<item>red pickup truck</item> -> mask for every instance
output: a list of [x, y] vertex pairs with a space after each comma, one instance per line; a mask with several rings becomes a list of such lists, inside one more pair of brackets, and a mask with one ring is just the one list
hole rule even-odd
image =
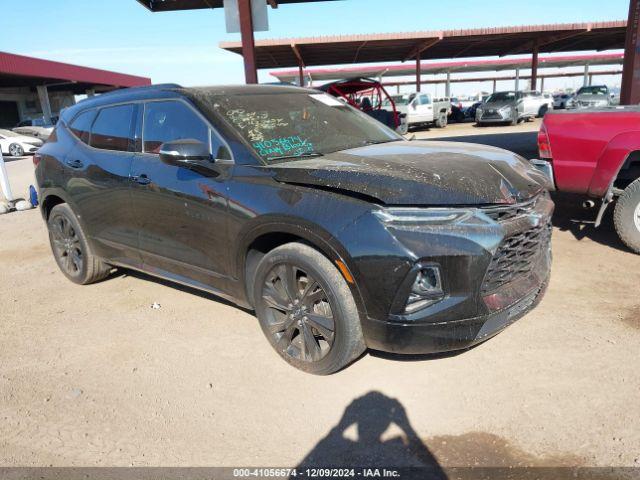
[[622, 241], [634, 251], [640, 254], [640, 107], [630, 106], [583, 111], [579, 110], [548, 113], [545, 117], [538, 135], [539, 156], [543, 160], [533, 160], [534, 165], [546, 172], [554, 182], [557, 190], [582, 194], [601, 199], [602, 203], [596, 221], [597, 228], [608, 205], [615, 201], [614, 222], [616, 230]]

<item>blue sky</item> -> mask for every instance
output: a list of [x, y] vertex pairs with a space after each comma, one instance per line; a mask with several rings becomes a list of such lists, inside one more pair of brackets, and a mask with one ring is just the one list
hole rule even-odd
[[[239, 34], [226, 34], [222, 9], [151, 14], [134, 0], [89, 1], [85, 0], [28, 1], [0, 0], [0, 5], [10, 6], [12, 17], [29, 20], [25, 22], [4, 21], [0, 31], [0, 50], [150, 77], [155, 82], [176, 82], [185, 85], [200, 85], [244, 82], [242, 57], [218, 49], [218, 41], [239, 39]], [[269, 10], [270, 31], [255, 34], [257, 38], [267, 38], [463, 28], [533, 24], [618, 20], [627, 18], [629, 0], [528, 0], [460, 0], [456, 1], [412, 0], [345, 0], [307, 5], [284, 5], [276, 10]], [[478, 85], [468, 84], [455, 88], [473, 91]], [[265, 72], [260, 72], [261, 81], [274, 80]]]

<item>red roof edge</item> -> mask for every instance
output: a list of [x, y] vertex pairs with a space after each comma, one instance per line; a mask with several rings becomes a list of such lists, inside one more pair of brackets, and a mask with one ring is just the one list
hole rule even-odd
[[116, 87], [128, 87], [151, 85], [151, 78], [131, 75], [48, 60], [3, 52], [0, 52], [0, 74], [5, 74], [58, 80]]

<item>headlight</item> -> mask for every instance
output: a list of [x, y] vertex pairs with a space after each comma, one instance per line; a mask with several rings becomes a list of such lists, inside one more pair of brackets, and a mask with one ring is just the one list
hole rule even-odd
[[473, 215], [472, 210], [458, 209], [432, 208], [411, 208], [394, 207], [390, 208], [384, 208], [373, 212], [384, 224], [420, 224], [439, 225], [457, 223], [467, 219]]

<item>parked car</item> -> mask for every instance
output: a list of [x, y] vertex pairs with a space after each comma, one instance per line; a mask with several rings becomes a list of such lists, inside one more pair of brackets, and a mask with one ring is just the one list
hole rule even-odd
[[37, 138], [43, 141], [47, 139], [52, 132], [54, 128], [55, 121], [57, 121], [57, 117], [51, 120], [54, 123], [48, 123], [42, 118], [28, 119], [20, 122], [13, 130], [14, 132], [25, 135]]
[[540, 159], [534, 162], [553, 179], [557, 190], [587, 195], [602, 201], [596, 220], [596, 228], [600, 223], [608, 205], [615, 201], [614, 222], [616, 230], [623, 242], [636, 253], [640, 253], [640, 138], [637, 127], [640, 123], [640, 106], [583, 110], [568, 110], [547, 115], [542, 123], [538, 137]]
[[435, 99], [430, 94], [417, 92], [410, 95], [411, 100], [405, 108], [406, 110], [408, 127], [412, 127], [424, 125], [433, 126], [440, 128], [446, 127], [448, 122], [448, 115], [451, 109], [451, 105], [448, 99]]
[[579, 89], [571, 100], [567, 104], [567, 108], [598, 108], [610, 106], [612, 103], [612, 96], [607, 86], [605, 85], [600, 85], [596, 86], [584, 86]]
[[477, 108], [476, 113], [476, 123], [480, 126], [490, 123], [509, 123], [514, 126], [521, 121], [529, 120], [539, 116], [544, 116], [546, 112], [552, 109], [552, 99], [544, 97], [540, 92], [532, 91], [520, 92], [522, 91], [506, 91], [493, 93], [483, 105]]
[[47, 224], [53, 254], [64, 276], [81, 285], [105, 278], [114, 267], [131, 268], [210, 292], [254, 310], [271, 345], [287, 362], [307, 372], [327, 374], [340, 369], [359, 356], [366, 348], [409, 354], [458, 350], [487, 340], [533, 308], [541, 298], [549, 277], [552, 202], [544, 187], [545, 177], [517, 154], [491, 147], [456, 143], [410, 141], [358, 110], [314, 89], [263, 85], [228, 87], [190, 88], [168, 85], [116, 91], [88, 99], [66, 109], [54, 133], [34, 158], [42, 214]]
[[572, 95], [564, 93], [562, 94], [557, 94], [553, 96], [554, 105], [553, 106], [554, 109], [563, 109], [567, 108], [567, 103], [572, 99]]
[[34, 153], [43, 143], [41, 140], [31, 137], [19, 134], [10, 130], [0, 129], [0, 150], [3, 155], [8, 155], [14, 157], [19, 157], [23, 156], [27, 153]]

